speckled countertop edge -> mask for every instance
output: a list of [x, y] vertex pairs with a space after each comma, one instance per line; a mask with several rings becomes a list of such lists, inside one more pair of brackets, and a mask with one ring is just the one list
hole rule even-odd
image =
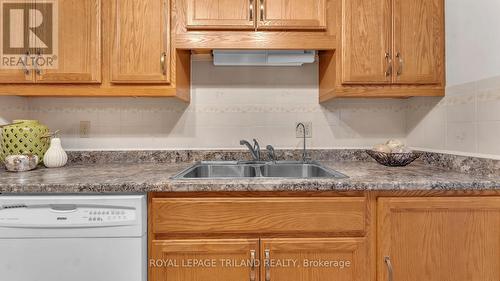
[[5, 193], [115, 193], [160, 192], [249, 191], [353, 191], [383, 191], [406, 190], [410, 191], [431, 190], [500, 190], [500, 177], [478, 176], [427, 165], [422, 161], [418, 161], [406, 167], [398, 168], [384, 167], [371, 160], [338, 160], [336, 161], [320, 161], [323, 165], [348, 175], [348, 179], [210, 179], [174, 180], [170, 177], [192, 164], [190, 163], [160, 163], [88, 164], [70, 165], [66, 167], [55, 169], [42, 168], [25, 173], [11, 173], [0, 170], [0, 192]]

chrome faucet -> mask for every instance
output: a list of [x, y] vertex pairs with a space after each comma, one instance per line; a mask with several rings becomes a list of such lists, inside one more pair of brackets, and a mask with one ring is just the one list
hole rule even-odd
[[303, 130], [303, 149], [302, 160], [303, 162], [307, 162], [311, 159], [307, 157], [306, 142], [306, 128], [304, 124], [302, 123], [298, 123], [296, 127], [296, 129], [301, 126], [302, 126]]
[[268, 155], [270, 161], [275, 162], [277, 159], [275, 154], [275, 150], [273, 146], [271, 145], [267, 145], [266, 148]]
[[254, 145], [252, 146], [248, 141], [244, 140], [240, 140], [240, 145], [245, 145], [249, 150], [251, 154], [254, 161], [260, 161], [261, 157], [260, 156], [260, 147], [256, 139], [253, 139]]

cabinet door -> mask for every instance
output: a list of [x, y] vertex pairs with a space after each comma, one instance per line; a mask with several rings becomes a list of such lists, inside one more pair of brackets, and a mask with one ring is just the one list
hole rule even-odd
[[187, 29], [253, 29], [255, 25], [255, 0], [187, 0]]
[[391, 52], [390, 48], [391, 44], [391, 0], [344, 0], [342, 31], [342, 83], [376, 84], [391, 83]]
[[496, 281], [500, 279], [500, 197], [466, 198], [379, 198], [378, 207], [378, 280], [390, 280], [388, 271], [389, 261], [393, 272], [392, 280], [419, 281], [423, 280], [432, 281]]
[[101, 81], [101, 0], [58, 0], [58, 19], [57, 23], [58, 33], [58, 46], [56, 54], [57, 58], [57, 66], [55, 69], [47, 68], [41, 68], [37, 74], [36, 79], [38, 83], [97, 83]]
[[394, 0], [394, 43], [393, 54], [395, 62], [394, 83], [420, 84], [433, 84], [441, 82], [444, 65], [444, 0]]
[[30, 70], [26, 71], [21, 69], [4, 69], [0, 68], [0, 84], [5, 83], [33, 83], [35, 80], [34, 75], [34, 71]]
[[326, 0], [254, 0], [259, 1], [258, 18], [258, 29], [326, 29], [327, 22], [326, 17]]
[[113, 0], [111, 17], [113, 26], [112, 33], [113, 41], [111, 45], [111, 82], [116, 83], [168, 83], [170, 75], [170, 37], [169, 4], [168, 0]]
[[257, 281], [259, 277], [258, 260], [258, 239], [203, 239], [198, 240], [152, 240], [151, 249], [149, 260], [149, 281], [246, 281], [248, 280]]
[[261, 239], [261, 280], [284, 281], [323, 281], [327, 280], [344, 281], [363, 281], [370, 280], [369, 271], [366, 262], [367, 255], [364, 238], [305, 238], [287, 239]]

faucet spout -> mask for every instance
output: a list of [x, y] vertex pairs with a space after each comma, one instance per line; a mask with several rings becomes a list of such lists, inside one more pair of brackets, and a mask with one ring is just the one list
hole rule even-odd
[[254, 146], [251, 145], [248, 141], [244, 140], [240, 140], [240, 145], [244, 145], [247, 147], [251, 154], [254, 161], [260, 161], [260, 147], [257, 141], [254, 138]]
[[302, 161], [305, 162], [306, 162], [310, 159], [307, 157], [306, 142], [306, 128], [304, 124], [302, 123], [298, 123], [296, 127], [297, 128], [302, 127], [303, 137], [303, 146]]

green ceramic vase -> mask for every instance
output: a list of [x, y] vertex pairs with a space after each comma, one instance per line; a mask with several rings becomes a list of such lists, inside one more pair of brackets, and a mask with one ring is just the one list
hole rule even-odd
[[48, 150], [50, 142], [49, 133], [49, 128], [35, 120], [13, 120], [14, 124], [3, 127], [1, 131], [0, 142], [0, 162], [3, 162], [6, 156], [12, 155], [29, 154], [33, 154], [38, 156], [40, 160], [42, 160], [46, 151]]

